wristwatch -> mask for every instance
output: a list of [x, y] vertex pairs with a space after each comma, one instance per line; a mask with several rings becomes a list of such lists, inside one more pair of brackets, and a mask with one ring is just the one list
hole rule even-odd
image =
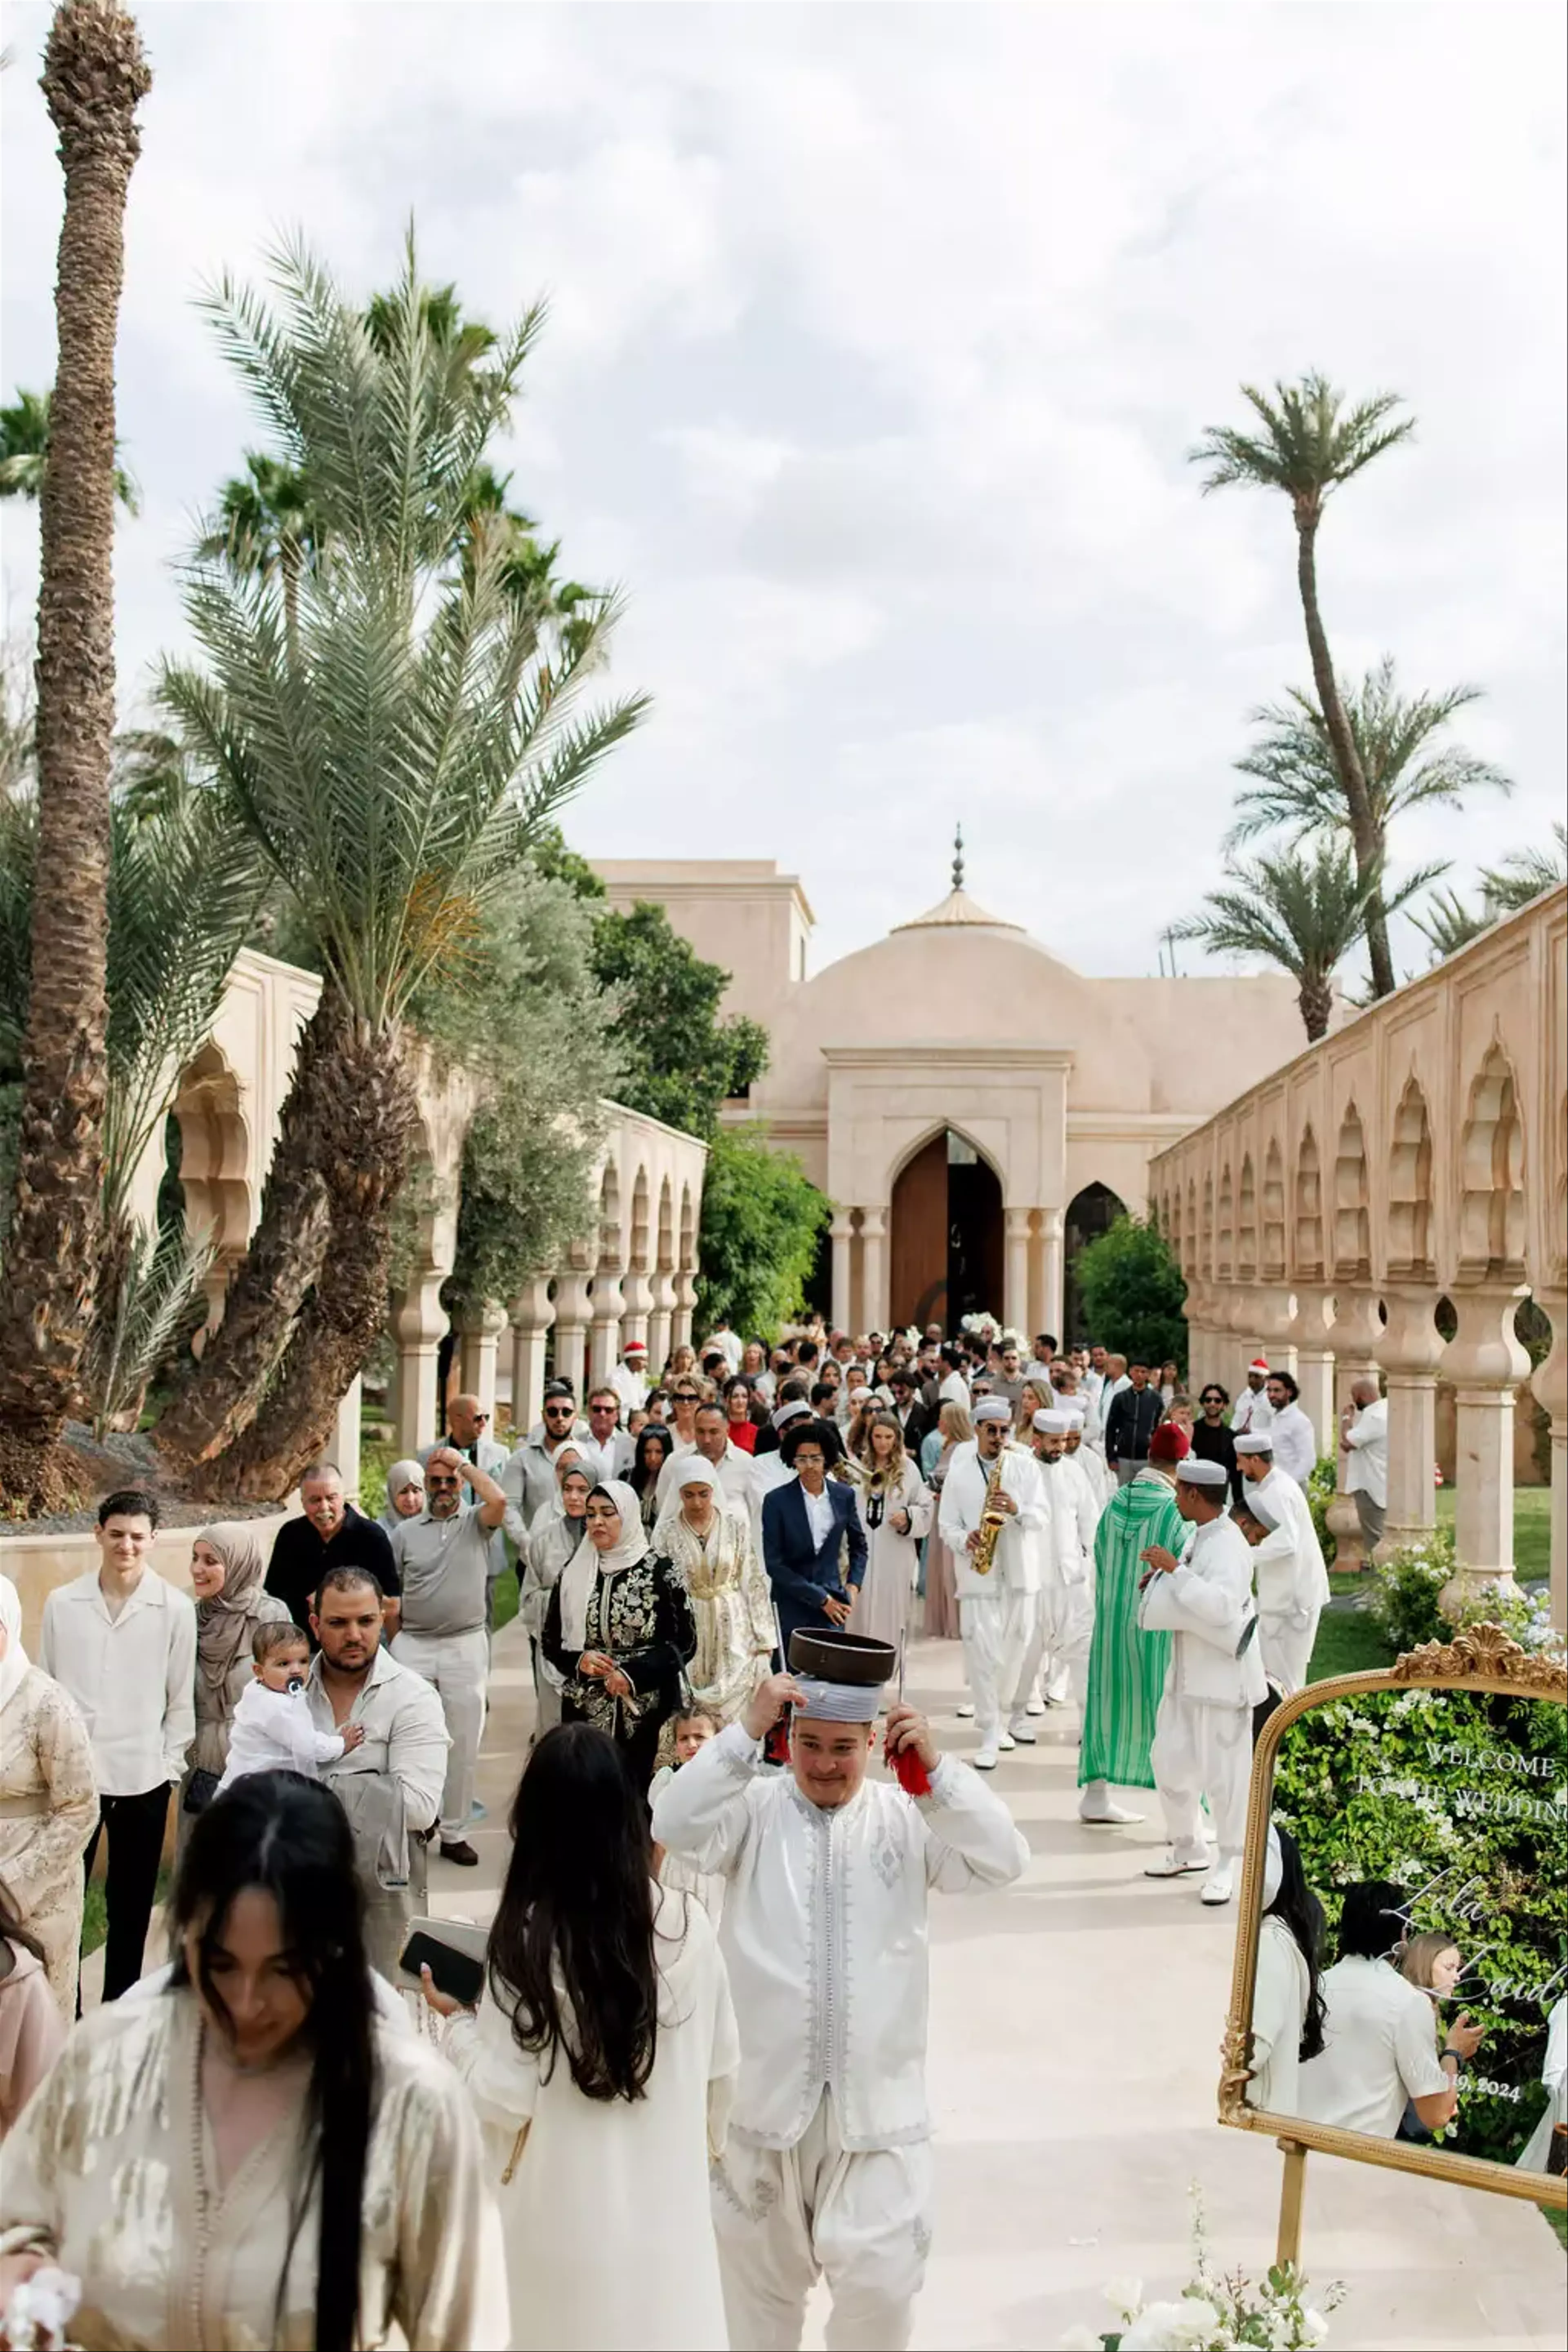
[[1446, 2059], [1453, 2060], [1456, 2070], [1456, 2077], [1467, 2071], [1467, 2062], [1461, 2053], [1450, 2045], [1445, 2044], [1439, 2053], [1439, 2063]]

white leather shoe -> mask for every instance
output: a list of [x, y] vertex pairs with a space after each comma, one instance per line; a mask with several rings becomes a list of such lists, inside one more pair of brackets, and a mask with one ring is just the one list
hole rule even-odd
[[1234, 1865], [1228, 1857], [1216, 1863], [1205, 1876], [1200, 1894], [1204, 1904], [1215, 1906], [1223, 1906], [1231, 1900], [1234, 1890]]
[[1087, 1801], [1080, 1801], [1079, 1818], [1087, 1824], [1097, 1825], [1137, 1824], [1146, 1817], [1142, 1814], [1121, 1806], [1113, 1800], [1106, 1799], [1091, 1811], [1087, 1809]]
[[1045, 1702], [1037, 1693], [1027, 1700], [1025, 1711], [1031, 1717], [1042, 1717], [1047, 1712]]
[[1026, 1713], [1019, 1713], [1012, 1717], [1008, 1726], [1009, 1736], [1016, 1742], [1021, 1744], [1037, 1744], [1037, 1736], [1028, 1720]]
[[1195, 1873], [1206, 1873], [1211, 1866], [1206, 1853], [1184, 1853], [1173, 1847], [1166, 1850], [1158, 1862], [1145, 1866], [1143, 1875], [1152, 1879], [1173, 1879]]
[[957, 1706], [955, 1709], [956, 1716], [962, 1719], [971, 1719], [974, 1717], [975, 1711], [974, 1706], [971, 1703], [966, 1702]]
[[994, 1770], [998, 1762], [998, 1748], [989, 1745], [980, 1748], [971, 1759], [975, 1769], [984, 1771]]
[[998, 1734], [995, 1745], [999, 1752], [1007, 1752], [1015, 1748], [1016, 1742], [1010, 1732], [1004, 1730]]

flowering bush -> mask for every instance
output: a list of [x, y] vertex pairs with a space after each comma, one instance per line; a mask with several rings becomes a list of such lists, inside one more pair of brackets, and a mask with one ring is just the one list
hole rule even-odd
[[1331, 2284], [1318, 2310], [1305, 2302], [1307, 2280], [1292, 2264], [1274, 2265], [1255, 2287], [1241, 2271], [1223, 2274], [1214, 2269], [1206, 2246], [1201, 2201], [1194, 2191], [1194, 2275], [1175, 2300], [1144, 2303], [1140, 2280], [1108, 2282], [1104, 2294], [1122, 2324], [1106, 2332], [1080, 2326], [1061, 2338], [1063, 2352], [1238, 2352], [1238, 2347], [1258, 2347], [1260, 2352], [1305, 2352], [1324, 2343], [1329, 2334], [1327, 2315], [1344, 2297], [1342, 2284]]
[[1457, 1627], [1484, 1622], [1497, 1624], [1523, 1648], [1538, 1652], [1559, 1647], [1561, 1637], [1552, 1624], [1546, 1594], [1506, 1596], [1486, 1591], [1463, 1604], [1456, 1614], [1446, 1616], [1439, 1605], [1439, 1594], [1457, 1572], [1455, 1545], [1451, 1529], [1434, 1529], [1419, 1542], [1404, 1548], [1375, 1570], [1365, 1609], [1396, 1656], [1431, 1641], [1449, 1642]]

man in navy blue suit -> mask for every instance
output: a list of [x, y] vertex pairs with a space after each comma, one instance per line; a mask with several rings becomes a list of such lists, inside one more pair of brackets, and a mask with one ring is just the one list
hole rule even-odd
[[[827, 1466], [839, 1454], [837, 1433], [820, 1420], [798, 1420], [787, 1429], [781, 1443], [781, 1457], [795, 1476], [765, 1495], [762, 1517], [763, 1558], [782, 1630], [785, 1658], [791, 1635], [798, 1628], [842, 1627], [847, 1622], [867, 1568], [868, 1546], [851, 1487], [826, 1478]], [[840, 1556], [846, 1538], [848, 1547], [847, 1580], [840, 1573]]]

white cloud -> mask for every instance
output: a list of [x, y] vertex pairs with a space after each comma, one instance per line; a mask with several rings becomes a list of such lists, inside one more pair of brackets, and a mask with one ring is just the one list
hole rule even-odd
[[[1333, 503], [1321, 541], [1321, 592], [1342, 668], [1394, 654], [1410, 686], [1473, 679], [1489, 690], [1464, 733], [1521, 778], [1518, 796], [1411, 827], [1405, 854], [1454, 857], [1459, 876], [1547, 827], [1563, 777], [1563, 19], [1546, 7], [1339, 5], [869, 9], [277, 5], [142, 5], [157, 78], [132, 196], [120, 360], [122, 429], [149, 503], [117, 542], [122, 688], [179, 629], [170, 562], [251, 429], [188, 297], [220, 265], [251, 273], [278, 229], [300, 224], [350, 283], [384, 281], [412, 209], [428, 271], [498, 318], [548, 290], [552, 306], [508, 462], [579, 577], [621, 580], [631, 597], [616, 676], [655, 695], [648, 728], [598, 775], [571, 824], [590, 852], [769, 856], [802, 870], [820, 919], [819, 961], [940, 896], [954, 814], [973, 823], [975, 893], [1089, 970], [1152, 970], [1158, 932], [1215, 877], [1248, 708], [1307, 676], [1284, 502], [1238, 491], [1205, 500], [1184, 455], [1205, 425], [1238, 414], [1237, 385], [1320, 365], [1353, 391], [1391, 384], [1418, 413], [1420, 436]], [[37, 2], [9, 10], [3, 109], [5, 384], [47, 380], [59, 172], [30, 68], [48, 16]], [[11, 606], [29, 593], [37, 543], [27, 519], [4, 518]]]

